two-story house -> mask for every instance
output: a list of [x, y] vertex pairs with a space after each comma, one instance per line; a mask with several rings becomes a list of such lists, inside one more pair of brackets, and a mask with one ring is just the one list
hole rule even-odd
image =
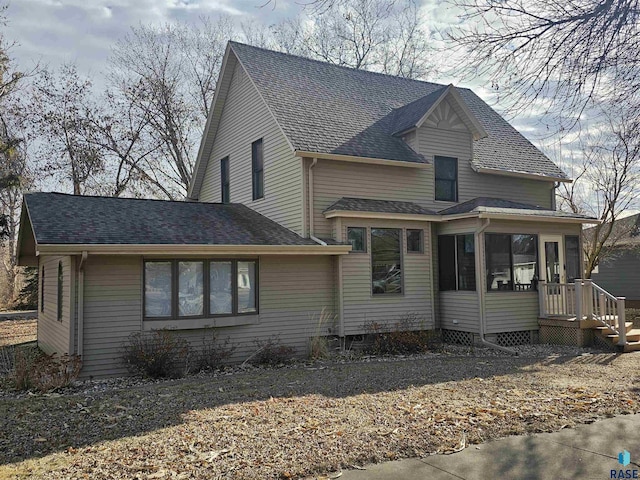
[[[187, 202], [110, 198], [43, 193], [25, 194], [18, 253], [20, 264], [38, 266], [40, 274], [38, 343], [45, 351], [82, 354], [84, 376], [123, 373], [118, 350], [130, 333], [169, 327], [197, 343], [204, 327], [211, 326], [240, 347], [234, 353], [239, 360], [255, 351], [254, 341], [274, 336], [304, 353], [315, 328], [313, 317], [326, 307], [336, 316], [333, 332], [344, 339], [364, 334], [373, 321], [385, 327], [407, 314], [420, 322], [415, 328], [442, 329], [446, 339], [466, 343], [485, 341], [505, 345], [536, 340], [541, 313], [573, 298], [566, 292], [581, 270], [580, 228], [592, 219], [555, 211], [555, 184], [571, 179], [471, 90], [362, 71], [229, 42], [200, 148]], [[544, 297], [536, 293], [543, 284]]]

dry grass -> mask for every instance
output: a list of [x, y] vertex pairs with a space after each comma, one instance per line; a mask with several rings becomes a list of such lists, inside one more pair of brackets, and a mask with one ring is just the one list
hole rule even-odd
[[108, 392], [65, 396], [34, 396], [0, 401], [0, 476], [65, 479], [78, 478], [273, 478], [297, 478], [370, 462], [454, 451], [468, 444], [508, 435], [557, 430], [609, 416], [640, 412], [640, 354], [600, 354], [575, 357], [532, 358], [435, 356], [345, 364], [329, 363], [270, 370], [258, 369], [226, 376], [195, 378]]
[[13, 345], [37, 340], [36, 339], [36, 319], [30, 319], [28, 320], [0, 320], [0, 347], [8, 345]]

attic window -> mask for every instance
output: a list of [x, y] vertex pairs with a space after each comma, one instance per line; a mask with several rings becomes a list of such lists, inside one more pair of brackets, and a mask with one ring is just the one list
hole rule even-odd
[[458, 162], [457, 158], [438, 156], [434, 156], [435, 180], [435, 200], [444, 201], [457, 202], [458, 198], [458, 187], [457, 183], [458, 171]]
[[221, 159], [221, 201], [226, 204], [230, 202], [230, 187], [229, 164], [229, 158], [228, 156]]

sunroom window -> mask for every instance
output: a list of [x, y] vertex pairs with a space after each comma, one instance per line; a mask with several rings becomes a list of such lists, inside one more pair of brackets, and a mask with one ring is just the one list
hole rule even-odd
[[256, 260], [149, 260], [144, 262], [144, 317], [150, 320], [200, 318], [211, 316], [227, 316], [258, 313], [258, 264]]
[[476, 291], [475, 268], [475, 247], [473, 234], [463, 234], [461, 235], [439, 235], [438, 240], [439, 286], [440, 291], [455, 290]]
[[537, 235], [527, 234], [486, 234], [485, 239], [487, 278], [487, 289], [499, 291], [527, 291], [536, 290], [538, 277], [538, 264]]
[[371, 235], [372, 284], [372, 291], [374, 295], [381, 294], [397, 294], [402, 293], [403, 289], [401, 249], [401, 229], [371, 228]]

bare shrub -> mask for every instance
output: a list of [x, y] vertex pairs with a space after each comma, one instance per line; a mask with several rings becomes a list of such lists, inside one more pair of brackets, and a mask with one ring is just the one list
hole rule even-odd
[[251, 363], [262, 365], [277, 366], [291, 361], [296, 352], [294, 348], [286, 345], [282, 344], [278, 336], [274, 336], [264, 340], [255, 340], [254, 343], [258, 349], [257, 350], [252, 357]]
[[406, 354], [423, 353], [430, 350], [434, 350], [439, 343], [439, 337], [434, 330], [424, 330], [424, 322], [417, 314], [409, 313], [402, 316], [398, 321], [391, 325], [386, 325], [375, 322], [371, 322], [365, 325], [365, 331], [371, 336], [373, 341], [371, 345], [366, 348], [367, 353], [378, 355], [391, 354], [391, 355]]
[[309, 357], [312, 359], [321, 359], [329, 356], [329, 342], [327, 335], [331, 334], [336, 319], [335, 315], [329, 313], [326, 307], [324, 307], [318, 316], [315, 315], [311, 316], [311, 322], [315, 324], [315, 330], [313, 335], [310, 339], [309, 350]]
[[76, 355], [47, 355], [37, 349], [21, 348], [14, 348], [13, 369], [9, 377], [15, 389], [24, 391], [35, 390], [42, 392], [50, 392], [70, 385], [79, 375], [82, 363], [80, 357]]
[[188, 342], [168, 330], [155, 330], [151, 332], [136, 332], [130, 335], [122, 348], [122, 357], [130, 372], [153, 378], [178, 378], [184, 376], [187, 371], [191, 350]]
[[223, 342], [219, 342], [218, 335], [214, 328], [205, 328], [202, 339], [202, 344], [198, 351], [195, 355], [194, 362], [191, 366], [190, 370], [196, 372], [206, 370], [213, 370], [221, 368], [224, 362], [233, 354], [237, 347], [236, 345], [232, 345], [228, 336]]

